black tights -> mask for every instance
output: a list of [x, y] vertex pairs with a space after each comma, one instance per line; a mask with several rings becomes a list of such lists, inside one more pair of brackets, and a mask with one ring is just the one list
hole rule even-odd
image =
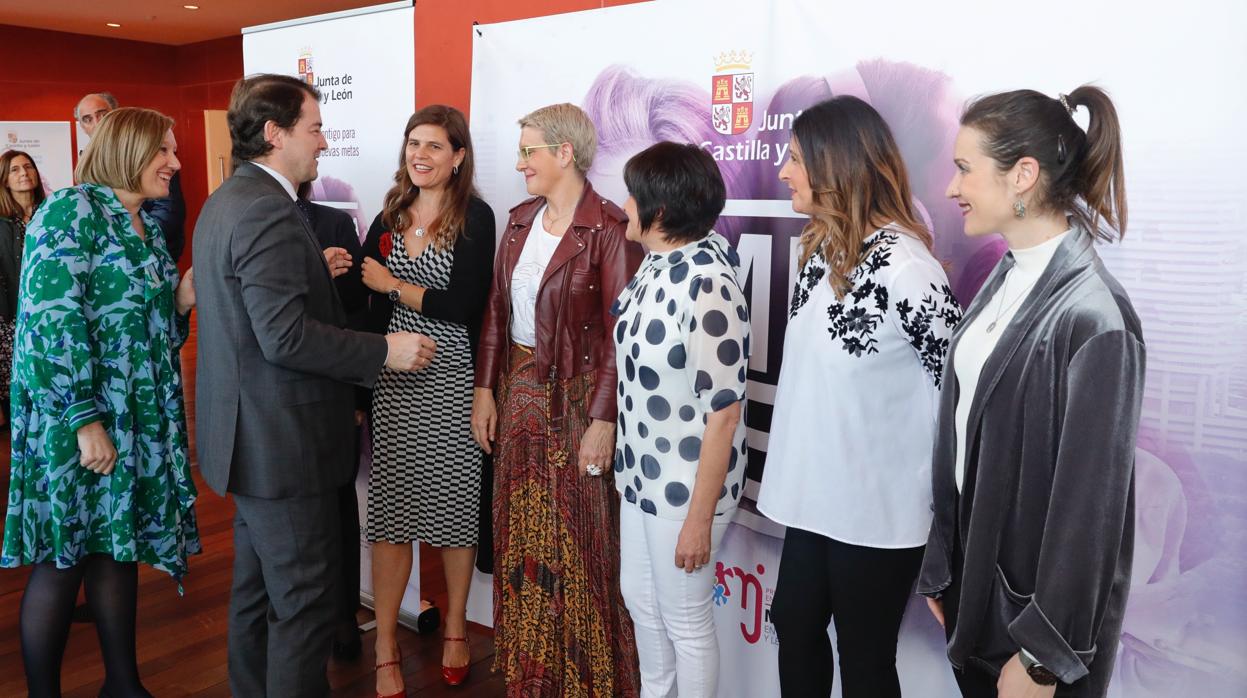
[[136, 655], [137, 564], [116, 561], [109, 555], [92, 554], [72, 568], [58, 569], [53, 562], [34, 565], [22, 597], [20, 621], [21, 644], [29, 694], [33, 698], [60, 697], [60, 672], [79, 587], [85, 583], [87, 602], [96, 627], [105, 667], [105, 682], [100, 694], [109, 698], [152, 698], [139, 681]]

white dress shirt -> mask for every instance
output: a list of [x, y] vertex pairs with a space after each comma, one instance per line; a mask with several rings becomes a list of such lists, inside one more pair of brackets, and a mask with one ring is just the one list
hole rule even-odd
[[286, 177], [274, 169], [254, 160], [250, 162], [255, 165], [276, 179], [279, 184], [283, 187], [292, 200], [297, 200], [297, 194], [295, 185], [289, 181]]

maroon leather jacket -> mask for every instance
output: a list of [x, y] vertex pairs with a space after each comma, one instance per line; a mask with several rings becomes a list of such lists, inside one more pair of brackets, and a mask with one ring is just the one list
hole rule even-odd
[[[591, 418], [615, 422], [617, 378], [611, 306], [636, 271], [644, 254], [640, 246], [625, 239], [626, 216], [619, 207], [603, 198], [587, 183], [567, 230], [544, 273], [537, 299], [535, 357], [537, 370], [549, 383], [597, 370], [589, 414]], [[494, 389], [507, 366], [510, 349], [511, 278], [535, 219], [545, 202], [543, 197], [533, 197], [511, 209], [496, 256], [492, 288], [484, 314], [476, 362], [475, 387]]]

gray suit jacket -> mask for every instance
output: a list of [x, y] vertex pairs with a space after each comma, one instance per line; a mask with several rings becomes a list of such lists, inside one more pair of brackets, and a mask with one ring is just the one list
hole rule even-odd
[[384, 336], [344, 330], [346, 318], [319, 245], [288, 194], [275, 179], [251, 163], [245, 163], [205, 202], [192, 239], [198, 316], [196, 428], [198, 462], [205, 480], [216, 491], [265, 498], [281, 498], [321, 494], [345, 484], [354, 470], [355, 453], [353, 384], [371, 387], [388, 356]]
[[[940, 598], [951, 587], [959, 593], [956, 622], [949, 625], [948, 657], [958, 668], [971, 664], [995, 674], [1022, 646], [1066, 684], [1057, 696], [1104, 696], [1112, 672], [1130, 580], [1134, 521], [1133, 469], [1144, 382], [1145, 347], [1140, 322], [1124, 290], [1105, 268], [1088, 233], [1076, 228], [1059, 247], [986, 362], [973, 395], [962, 394], [952, 367], [963, 331], [997, 292], [1014, 258], [1005, 255], [968, 309], [949, 347], [933, 461], [934, 519], [917, 588], [921, 594]], [[959, 495], [954, 481], [956, 444], [955, 416], [958, 399], [972, 399], [967, 425], [965, 482]], [[963, 552], [960, 566], [954, 562], [954, 548]]]

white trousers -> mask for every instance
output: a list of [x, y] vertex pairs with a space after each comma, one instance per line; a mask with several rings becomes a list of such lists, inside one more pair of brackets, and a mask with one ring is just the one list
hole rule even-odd
[[717, 517], [711, 528], [711, 562], [691, 574], [675, 566], [675, 550], [684, 521], [665, 519], [643, 513], [636, 505], [620, 502], [621, 591], [634, 625], [639, 661], [642, 698], [708, 698], [716, 695], [719, 670], [719, 654], [713, 611], [714, 560], [731, 517]]

